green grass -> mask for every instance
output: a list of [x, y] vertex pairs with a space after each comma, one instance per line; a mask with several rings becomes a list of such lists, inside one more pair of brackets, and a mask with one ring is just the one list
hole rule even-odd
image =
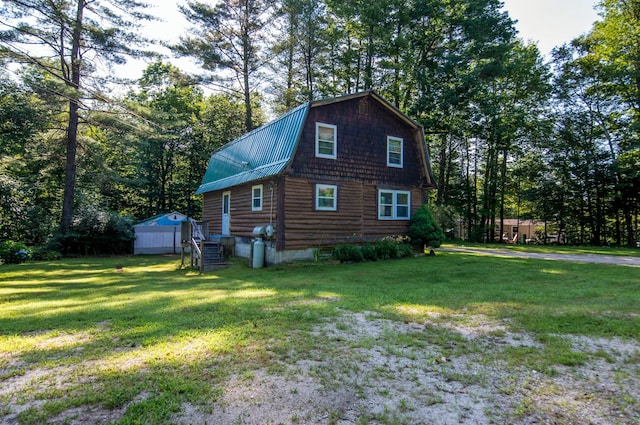
[[[494, 320], [508, 319], [514, 330], [532, 332], [542, 349], [522, 348], [496, 354], [519, 366], [552, 370], [555, 365], [575, 365], [586, 361], [582, 354], [571, 352], [561, 335], [570, 334], [640, 339], [640, 268], [492, 257], [444, 251], [433, 257], [353, 264], [304, 263], [253, 270], [239, 260], [226, 269], [205, 274], [179, 268], [179, 260], [174, 257], [85, 258], [55, 262], [0, 266], [0, 388], [22, 376], [30, 378], [30, 384], [16, 393], [0, 396], [0, 419], [11, 411], [11, 405], [43, 399], [20, 414], [20, 424], [41, 423], [73, 407], [89, 405], [108, 410], [122, 409], [117, 424], [164, 423], [186, 402], [207, 404], [218, 399], [230, 375], [250, 376], [257, 367], [267, 367], [278, 373], [278, 362], [316, 355], [316, 348], [327, 342], [309, 335], [314, 326], [336, 317], [341, 311], [374, 312], [392, 320], [426, 322], [437, 312], [441, 320], [461, 320], [481, 313]], [[391, 347], [395, 340], [405, 347], [420, 347], [425, 341], [440, 346], [445, 355], [455, 354], [465, 344], [456, 331], [429, 326], [423, 335], [384, 335]], [[30, 376], [37, 370], [42, 376]]]

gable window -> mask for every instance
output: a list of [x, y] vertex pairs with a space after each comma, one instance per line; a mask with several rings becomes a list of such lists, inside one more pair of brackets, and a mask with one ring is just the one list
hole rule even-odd
[[383, 190], [379, 190], [378, 218], [382, 220], [406, 220], [410, 219], [410, 202], [411, 194], [407, 191]]
[[317, 184], [315, 192], [315, 209], [325, 211], [337, 211], [337, 186], [331, 185]]
[[257, 185], [252, 187], [252, 211], [262, 211], [263, 195], [263, 185]]
[[337, 127], [334, 125], [320, 123], [316, 123], [316, 156], [322, 158], [335, 159], [337, 156]]
[[396, 137], [388, 136], [387, 141], [387, 166], [392, 167], [403, 168], [403, 139]]

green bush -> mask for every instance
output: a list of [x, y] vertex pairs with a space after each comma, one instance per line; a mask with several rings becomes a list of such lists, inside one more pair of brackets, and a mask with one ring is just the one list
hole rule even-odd
[[399, 258], [398, 253], [398, 244], [394, 241], [388, 238], [385, 238], [375, 243], [375, 250], [377, 258], [381, 260], [394, 259]]
[[413, 246], [409, 244], [405, 243], [398, 245], [398, 257], [401, 258], [409, 257], [413, 256], [415, 252]]
[[24, 243], [9, 240], [0, 242], [0, 260], [5, 264], [18, 264], [29, 259], [30, 255], [29, 251], [27, 247]]
[[355, 245], [347, 244], [336, 245], [332, 250], [332, 257], [336, 260], [343, 262], [362, 262], [364, 259], [361, 248]]
[[40, 245], [42, 246], [33, 247], [31, 254], [31, 259], [35, 261], [54, 261], [59, 260], [63, 257], [60, 252], [53, 249], [48, 245]]
[[381, 240], [374, 243], [365, 244], [361, 246], [349, 244], [342, 244], [337, 246], [332, 249], [332, 255], [333, 259], [343, 262], [355, 262], [372, 261], [392, 259], [396, 259], [406, 257], [413, 256], [414, 252], [413, 247], [407, 243], [407, 237], [386, 237]]
[[123, 255], [132, 253], [135, 236], [132, 220], [113, 211], [103, 211], [95, 207], [85, 207], [78, 212], [73, 221], [70, 231], [65, 234], [56, 234], [48, 244], [49, 250], [57, 251], [67, 256], [102, 255]]
[[374, 244], [367, 243], [367, 244], [362, 245], [360, 249], [361, 249], [362, 256], [364, 261], [377, 261], [378, 259], [377, 253]]
[[408, 235], [414, 243], [417, 243], [431, 247], [438, 248], [445, 240], [445, 236], [441, 228], [435, 220], [426, 205], [422, 205], [411, 218], [411, 223], [409, 228]]

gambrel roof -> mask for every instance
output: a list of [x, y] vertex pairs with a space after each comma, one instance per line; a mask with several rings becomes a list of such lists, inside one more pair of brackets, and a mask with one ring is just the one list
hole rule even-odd
[[[420, 139], [424, 144], [424, 134], [421, 126], [404, 114], [373, 91], [367, 91], [330, 99], [308, 102], [297, 107], [271, 122], [244, 135], [215, 151], [212, 155], [206, 172], [196, 194], [219, 190], [280, 174], [291, 162], [301, 135], [309, 109], [315, 107], [368, 96], [376, 100], [388, 110], [420, 134]], [[425, 145], [423, 162], [426, 168], [425, 173], [429, 182], [429, 186], [433, 186], [433, 176], [430, 165], [429, 155]]]

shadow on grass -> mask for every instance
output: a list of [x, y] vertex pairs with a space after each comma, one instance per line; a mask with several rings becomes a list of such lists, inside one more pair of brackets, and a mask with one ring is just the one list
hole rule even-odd
[[[36, 263], [0, 268], [0, 355], [10, 360], [0, 361], [0, 383], [15, 384], [20, 376], [33, 387], [31, 398], [62, 401], [49, 404], [47, 418], [73, 406], [100, 405], [107, 409], [126, 409], [121, 423], [138, 418], [158, 418], [148, 423], [162, 423], [186, 400], [210, 400], [219, 394], [219, 386], [229, 374], [251, 364], [269, 364], [284, 353], [305, 349], [304, 339], [296, 336], [346, 310], [379, 312], [394, 320], [427, 322], [433, 314], [483, 314], [498, 320], [507, 318], [514, 328], [539, 333], [577, 334], [639, 338], [640, 322], [636, 307], [640, 304], [640, 270], [610, 266], [487, 257], [461, 253], [444, 253], [437, 256], [372, 263], [333, 265], [308, 263], [254, 270], [240, 264], [205, 275], [180, 267], [176, 257], [141, 257], [69, 260], [53, 263]], [[62, 379], [66, 384], [44, 387], [29, 383], [44, 371], [49, 380]], [[42, 408], [23, 417], [41, 418]]]

